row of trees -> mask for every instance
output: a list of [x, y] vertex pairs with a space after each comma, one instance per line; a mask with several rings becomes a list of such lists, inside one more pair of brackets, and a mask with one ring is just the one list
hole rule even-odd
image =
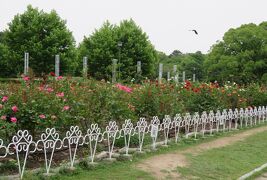
[[89, 75], [99, 79], [110, 79], [112, 67], [112, 59], [120, 59], [118, 66], [121, 71], [121, 79], [125, 79], [134, 78], [136, 70], [136, 66], [137, 61], [142, 61], [142, 75], [148, 77], [154, 76], [155, 72], [155, 65], [158, 61], [157, 52], [149, 40], [147, 35], [143, 32], [141, 28], [137, 26], [133, 20], [124, 20], [118, 25], [111, 25], [108, 21], [104, 23], [102, 27], [89, 36], [85, 38], [78, 48], [75, 47], [75, 41], [71, 32], [67, 29], [65, 21], [61, 19], [55, 11], [48, 13], [39, 10], [29, 5], [23, 14], [16, 15], [5, 31], [0, 33], [0, 77], [15, 77], [23, 73], [24, 63], [23, 58], [24, 52], [29, 52], [30, 56], [30, 67], [36, 75], [46, 74], [54, 70], [54, 61], [56, 53], [60, 55], [61, 62], [60, 66], [61, 74], [80, 75], [82, 68], [82, 57], [87, 56], [88, 60]]
[[188, 53], [184, 54], [178, 50], [174, 50], [170, 55], [167, 55], [161, 52], [157, 53], [159, 54], [160, 62], [164, 64], [164, 67], [165, 71], [173, 72], [173, 66], [176, 65], [177, 65], [177, 70], [179, 73], [181, 79], [181, 75], [182, 71], [185, 71], [186, 72], [186, 76], [187, 78], [191, 77], [191, 81], [194, 73], [195, 74], [197, 78], [197, 80], [205, 80], [205, 75], [203, 65], [206, 55], [203, 54], [199, 51], [198, 51], [194, 53]]
[[89, 75], [97, 79], [110, 79], [112, 67], [112, 59], [118, 59], [121, 79], [128, 80], [134, 78], [136, 73], [136, 65], [137, 61], [142, 61], [142, 77], [156, 78], [159, 62], [164, 63], [164, 71], [172, 71], [173, 65], [177, 65], [177, 71], [186, 71], [187, 75], [191, 77], [194, 72], [199, 80], [218, 81], [235, 81], [241, 83], [247, 83], [253, 81], [267, 81], [267, 47], [267, 22], [264, 22], [259, 25], [253, 24], [247, 24], [235, 29], [231, 29], [225, 33], [223, 40], [218, 42], [212, 46], [209, 53], [203, 55], [200, 51], [193, 53], [188, 53], [184, 54], [178, 50], [173, 51], [169, 56], [161, 52], [157, 52], [149, 40], [146, 34], [132, 19], [122, 21], [119, 25], [110, 24], [107, 20], [102, 27], [84, 39], [76, 49], [72, 32], [67, 29], [65, 21], [60, 18], [58, 14], [54, 11], [47, 13], [32, 7], [28, 6], [26, 11], [22, 14], [17, 14], [9, 24], [7, 29], [0, 33], [0, 77], [15, 77], [19, 75], [23, 72], [23, 58], [24, 52], [29, 52], [30, 56], [30, 68], [38, 75], [46, 74], [54, 70], [54, 61], [56, 53], [60, 55], [61, 63], [61, 74], [80, 75], [82, 68], [82, 57], [87, 56], [88, 60]]

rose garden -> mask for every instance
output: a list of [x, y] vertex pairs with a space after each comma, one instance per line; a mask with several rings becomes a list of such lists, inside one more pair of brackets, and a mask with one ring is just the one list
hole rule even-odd
[[[266, 21], [258, 25], [250, 24], [225, 32], [224, 40], [214, 45], [208, 55], [200, 52], [184, 54], [176, 50], [168, 56], [155, 50], [148, 37], [132, 19], [123, 21], [118, 25], [112, 25], [108, 22], [88, 37], [76, 48], [71, 33], [55, 11], [47, 14], [29, 6], [24, 14], [15, 16], [8, 29], [0, 34], [0, 179], [78, 179], [193, 179], [242, 179], [255, 177], [264, 173], [267, 160], [266, 146], [267, 99], [266, 72]], [[240, 44], [230, 37], [240, 37]], [[45, 21], [51, 22], [38, 25], [33, 23]], [[250, 172], [259, 167], [255, 174]]]

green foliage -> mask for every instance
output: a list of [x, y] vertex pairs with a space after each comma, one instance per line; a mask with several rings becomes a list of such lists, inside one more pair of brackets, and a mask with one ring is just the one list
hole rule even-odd
[[[130, 147], [139, 147], [139, 138], [137, 134], [136, 134], [130, 138]], [[119, 147], [121, 148], [125, 147], [125, 141], [124, 137], [120, 137], [119, 139], [116, 139], [115, 144], [114, 142], [115, 147]], [[143, 142], [143, 146], [150, 144], [151, 144], [151, 136], [148, 134], [147, 133], [144, 137]]]
[[8, 29], [4, 32], [3, 39], [3, 43], [7, 48], [0, 47], [0, 51], [6, 51], [5, 56], [9, 57], [4, 59], [4, 67], [6, 71], [0, 71], [0, 76], [16, 76], [19, 74], [23, 73], [24, 61], [23, 62], [24, 52], [29, 52], [30, 57], [29, 62], [29, 66], [35, 73], [39, 75], [50, 72], [54, 70], [54, 61], [56, 53], [60, 55], [61, 63], [61, 69], [62, 73], [72, 73], [76, 66], [75, 58], [75, 42], [71, 32], [67, 29], [65, 21], [60, 18], [54, 10], [49, 13], [46, 13], [30, 6], [28, 6], [26, 11], [22, 14], [16, 15], [9, 25]]
[[141, 61], [142, 65], [142, 77], [152, 77], [155, 72], [154, 65], [157, 61], [157, 54], [149, 40], [147, 35], [143, 32], [141, 28], [137, 26], [133, 20], [123, 20], [119, 26], [110, 24], [108, 21], [104, 23], [102, 27], [94, 32], [91, 36], [85, 38], [79, 47], [79, 60], [84, 56], [88, 57], [89, 70], [89, 74], [97, 79], [104, 79], [111, 80], [112, 68], [112, 59], [118, 59], [118, 67], [117, 71], [121, 70], [120, 71], [119, 78], [128, 81], [135, 77], [136, 71], [136, 67], [137, 61]]
[[18, 168], [18, 164], [15, 160], [11, 159], [10, 160], [2, 161], [0, 167], [0, 171], [1, 175], [8, 174], [10, 174], [16, 172]]
[[121, 74], [121, 79], [127, 79], [135, 77], [136, 71], [136, 67], [137, 61], [141, 61], [142, 65], [142, 76], [147, 77], [152, 77], [155, 72], [154, 65], [157, 61], [157, 54], [154, 48], [151, 43], [148, 39], [148, 36], [144, 33], [140, 27], [138, 27], [132, 19], [128, 20], [123, 20], [120, 24], [116, 29], [116, 33], [118, 37], [118, 42], [122, 43], [120, 55], [120, 65], [119, 63]]
[[[11, 72], [15, 70], [11, 68], [13, 67], [12, 65], [10, 60], [9, 60], [12, 55], [9, 50], [8, 46], [3, 43], [2, 44], [0, 40], [0, 77], [9, 77]], [[14, 75], [14, 72], [13, 73]]]
[[[110, 79], [112, 71], [112, 59], [116, 58], [118, 53], [118, 49], [116, 40], [115, 36], [114, 27], [115, 26], [111, 25], [107, 20], [100, 29], [95, 31], [91, 36], [87, 37], [85, 37], [79, 48], [79, 59], [82, 59], [83, 55], [88, 57], [88, 68], [89, 74], [97, 79]], [[80, 67], [82, 67], [82, 64], [80, 64]]]
[[224, 82], [228, 80], [236, 82], [241, 83], [257, 82], [266, 79], [264, 75], [267, 69], [267, 43], [266, 45], [267, 39], [266, 22], [264, 22], [259, 25], [251, 24], [247, 24], [235, 29], [231, 29], [224, 34], [223, 40], [214, 45], [209, 53], [205, 62], [205, 68], [207, 72], [208, 79], [213, 81], [216, 80]]
[[[168, 71], [172, 73], [173, 71], [173, 66], [177, 64], [177, 70], [180, 74], [180, 80], [181, 82], [182, 71], [186, 71], [186, 78], [192, 80], [193, 76], [193, 74], [196, 74], [196, 79], [201, 81], [204, 77], [204, 73], [203, 64], [205, 57], [206, 56], [199, 51], [198, 51], [194, 53], [188, 53], [184, 54], [178, 50], [174, 50], [169, 56], [161, 52], [158, 52], [160, 61], [160, 63], [163, 63], [164, 72], [164, 76], [166, 77]], [[175, 74], [171, 74], [172, 77]], [[155, 65], [158, 66], [158, 65], [159, 64]]]

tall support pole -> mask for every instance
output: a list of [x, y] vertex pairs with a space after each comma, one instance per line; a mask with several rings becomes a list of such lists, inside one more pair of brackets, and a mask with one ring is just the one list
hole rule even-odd
[[163, 67], [163, 64], [161, 62], [159, 65], [159, 75], [158, 80], [160, 84], [162, 80]]
[[55, 74], [57, 78], [60, 74], [60, 57], [61, 56], [57, 55], [55, 57]]
[[117, 59], [113, 59], [112, 62], [112, 83], [116, 83], [116, 82], [117, 70], [116, 72], [117, 68]]
[[184, 83], [186, 79], [185, 71], [183, 71], [183, 77], [182, 75], [183, 81]]
[[28, 70], [29, 66], [29, 54], [30, 53], [26, 52], [24, 54], [24, 75], [28, 75], [28, 71], [30, 70]]
[[88, 65], [87, 67], [88, 58], [87, 57], [83, 57], [83, 74], [84, 78], [87, 78], [88, 72]]
[[194, 67], [193, 76], [193, 82], [197, 81], [196, 80], [195, 68]]

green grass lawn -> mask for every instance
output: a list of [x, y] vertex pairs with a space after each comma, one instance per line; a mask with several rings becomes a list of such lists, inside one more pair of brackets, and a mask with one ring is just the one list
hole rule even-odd
[[186, 168], [178, 168], [179, 172], [188, 179], [192, 178], [205, 179], [236, 179], [241, 176], [249, 172], [259, 166], [267, 162], [267, 132], [263, 132], [252, 136], [248, 138], [244, 141], [241, 141], [232, 145], [221, 148], [215, 149], [210, 150], [202, 153], [196, 156], [188, 155], [188, 159], [190, 160], [190, 166]]
[[[235, 179], [261, 165], [267, 162], [267, 132], [262, 132], [247, 138], [246, 141], [239, 142], [232, 145], [217, 149], [206, 151], [196, 156], [188, 155], [188, 159], [191, 165], [186, 168], [178, 168], [179, 173], [186, 177], [186, 179], [192, 178], [203, 179]], [[119, 161], [111, 164], [99, 163], [99, 165], [93, 169], [80, 165], [76, 166], [77, 168], [74, 172], [64, 171], [57, 175], [49, 178], [50, 179], [80, 179], [78, 180], [87, 179], [154, 179], [151, 175], [134, 167], [139, 162], [149, 157], [171, 152], [173, 152], [196, 146], [201, 143], [210, 141], [222, 137], [228, 136], [245, 131], [246, 130], [233, 131], [235, 132], [217, 134], [217, 135], [196, 141], [192, 139], [183, 139], [180, 143], [176, 144], [172, 143], [168, 148], [161, 148], [157, 151], [140, 156], [134, 156], [133, 161]], [[25, 179], [39, 179], [42, 177], [30, 174], [26, 174]]]

